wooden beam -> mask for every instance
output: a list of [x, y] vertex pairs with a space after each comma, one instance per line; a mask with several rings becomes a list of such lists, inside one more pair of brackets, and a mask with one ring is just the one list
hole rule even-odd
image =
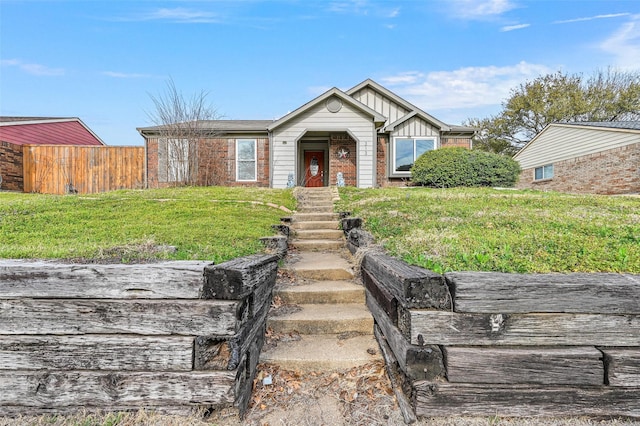
[[102, 372], [86, 371], [42, 372], [22, 371], [0, 371], [0, 416], [7, 405], [24, 407], [23, 413], [31, 409], [46, 409], [68, 407], [84, 408], [103, 407], [111, 410], [113, 406], [138, 406], [142, 408], [169, 406], [202, 405], [231, 406], [235, 398], [234, 391], [235, 371], [199, 372]]
[[361, 267], [374, 277], [408, 308], [426, 308], [451, 310], [451, 295], [443, 276], [416, 266], [409, 265], [402, 261], [382, 253], [367, 253], [363, 258]]
[[217, 265], [207, 266], [204, 271], [205, 281], [202, 298], [209, 299], [240, 300], [250, 295], [256, 288], [268, 282], [275, 281], [277, 270], [277, 263], [280, 258], [276, 255], [254, 255], [236, 259]]
[[126, 333], [154, 335], [178, 334], [183, 335], [206, 335], [233, 336], [241, 324], [237, 318], [241, 302], [230, 301], [180, 300], [139, 300], [45, 299], [9, 299], [0, 301], [0, 334], [16, 335], [23, 334], [81, 334]]
[[443, 351], [446, 362], [447, 379], [451, 383], [523, 384], [564, 385], [571, 385], [575, 386], [588, 385], [598, 386], [604, 384], [604, 365], [602, 352], [593, 347], [453, 347], [445, 346]]
[[403, 374], [399, 371], [399, 366], [397, 360], [388, 344], [387, 340], [377, 325], [374, 325], [374, 334], [379, 344], [385, 362], [386, 370], [390, 380], [397, 401], [404, 418], [405, 424], [411, 424], [416, 422], [417, 420], [413, 407], [407, 397], [404, 393], [403, 389], [406, 379]]
[[204, 283], [203, 272], [208, 262], [194, 261], [175, 261], [147, 264], [126, 265], [122, 264], [66, 264], [43, 261], [0, 260], [0, 298], [116, 298], [120, 299], [131, 298], [173, 298], [198, 299]]
[[603, 273], [589, 274], [584, 273], [566, 274], [509, 274], [478, 272], [457, 272], [444, 275], [454, 292], [454, 306], [456, 312], [483, 313], [528, 313], [532, 312], [567, 313], [640, 314], [640, 275]]
[[633, 315], [551, 314], [467, 314], [441, 311], [411, 310], [410, 327], [411, 343], [417, 345], [427, 344], [448, 345], [452, 346], [459, 345], [569, 345], [588, 346], [592, 345], [633, 346], [640, 342], [640, 317]]
[[384, 311], [372, 296], [368, 289], [366, 292], [366, 303], [374, 318], [377, 325], [380, 329], [386, 340], [398, 363], [401, 370], [412, 380], [435, 380], [444, 377], [445, 371], [442, 352], [439, 347], [435, 345], [417, 346], [410, 344], [393, 324]]
[[1, 336], [0, 341], [0, 370], [49, 369], [72, 370], [110, 370], [123, 371], [127, 370], [150, 371], [191, 371], [194, 337], [166, 336], [103, 335], [66, 336], [44, 335], [37, 336]]
[[569, 416], [621, 416], [640, 417], [640, 404], [638, 400], [640, 388], [586, 387], [561, 387], [521, 385], [456, 384], [420, 382], [415, 384], [416, 392], [416, 414], [421, 417], [446, 416], [498, 416], [519, 417], [542, 416], [546, 417]]
[[194, 354], [194, 370], [210, 370], [223, 369], [232, 370], [237, 369], [242, 356], [246, 354], [252, 344], [264, 338], [264, 333], [267, 316], [270, 308], [270, 303], [264, 303], [260, 312], [242, 326], [232, 338], [228, 339], [221, 339], [214, 336], [199, 336], [195, 339]]
[[633, 386], [640, 387], [640, 347], [618, 347], [600, 348], [604, 354], [607, 363], [608, 377], [608, 384], [611, 386]]

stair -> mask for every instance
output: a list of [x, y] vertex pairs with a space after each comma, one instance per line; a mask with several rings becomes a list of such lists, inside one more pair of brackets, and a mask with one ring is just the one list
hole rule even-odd
[[345, 246], [343, 234], [339, 229], [339, 215], [333, 212], [333, 202], [337, 196], [337, 190], [329, 188], [298, 188], [296, 194], [298, 201], [298, 212], [293, 215], [291, 226], [295, 234], [291, 244], [295, 249], [287, 257], [284, 269], [293, 282], [278, 284], [274, 294], [284, 306], [282, 315], [277, 308], [269, 314], [268, 325], [273, 335], [296, 336], [277, 342], [277, 346], [267, 345], [261, 355], [261, 362], [277, 364], [283, 368], [304, 371], [333, 371], [346, 369], [381, 359], [381, 355], [373, 334], [373, 319], [365, 304], [364, 288], [354, 280], [352, 260]]

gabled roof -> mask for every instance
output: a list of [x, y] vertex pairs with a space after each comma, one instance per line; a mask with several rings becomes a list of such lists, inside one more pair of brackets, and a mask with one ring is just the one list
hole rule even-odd
[[0, 141], [7, 142], [18, 145], [63, 145], [96, 146], [106, 145], [96, 134], [77, 117], [58, 118], [54, 117], [10, 117], [4, 116], [0, 118]]
[[[266, 132], [269, 125], [275, 121], [273, 120], [204, 120], [199, 123], [198, 128], [204, 131], [224, 133], [239, 133]], [[157, 126], [143, 127], [136, 129], [143, 135], [150, 135], [160, 133], [158, 132], [167, 126], [162, 125]]]
[[565, 123], [563, 124], [571, 125], [596, 127], [614, 129], [636, 130], [640, 130], [640, 121], [608, 121], [604, 122], [585, 122]]
[[609, 121], [605, 122], [579, 122], [557, 123], [552, 123], [548, 125], [531, 139], [528, 143], [515, 154], [513, 158], [517, 159], [528, 150], [532, 144], [548, 131], [551, 127], [566, 127], [570, 128], [589, 127], [595, 130], [632, 133], [636, 134], [640, 132], [640, 121]]
[[365, 105], [354, 99], [342, 91], [334, 87], [290, 113], [277, 120], [268, 126], [268, 130], [272, 130], [305, 112], [319, 104], [334, 96], [340, 99], [345, 103], [372, 117], [375, 123], [382, 124], [387, 120], [387, 118]]
[[396, 126], [410, 118], [417, 115], [424, 120], [436, 126], [442, 131], [447, 131], [451, 130], [449, 125], [437, 119], [389, 90], [371, 79], [367, 79], [345, 92], [350, 96], [362, 89], [366, 87], [370, 87], [388, 97], [411, 112], [395, 122], [387, 125], [384, 130], [387, 131], [391, 131]]

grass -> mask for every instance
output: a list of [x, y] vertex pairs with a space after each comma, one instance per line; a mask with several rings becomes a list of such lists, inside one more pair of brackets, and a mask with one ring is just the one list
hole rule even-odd
[[30, 258], [128, 262], [150, 261], [164, 259], [187, 260], [211, 260], [217, 263], [237, 257], [258, 252], [263, 248], [258, 238], [275, 234], [270, 225], [279, 223], [279, 218], [288, 214], [276, 207], [281, 205], [291, 209], [296, 205], [291, 191], [256, 188], [185, 187], [157, 190], [133, 191], [120, 191], [82, 196], [62, 196], [0, 192], [0, 258]]
[[547, 272], [619, 272], [640, 273], [640, 198], [566, 194], [545, 192], [481, 189], [457, 189], [441, 190], [415, 187], [374, 189], [341, 188], [341, 199], [337, 209], [349, 211], [365, 220], [365, 227], [389, 253], [406, 261], [441, 273], [451, 271], [493, 271], [522, 273]]

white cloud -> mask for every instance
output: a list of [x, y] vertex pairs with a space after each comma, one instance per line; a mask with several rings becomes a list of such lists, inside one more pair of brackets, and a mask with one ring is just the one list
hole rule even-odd
[[400, 12], [400, 8], [397, 8], [393, 9], [388, 13], [387, 18], [395, 18], [399, 16]]
[[631, 13], [618, 13], [616, 14], [606, 14], [598, 15], [590, 17], [585, 17], [566, 20], [561, 20], [552, 22], [555, 24], [562, 24], [580, 22], [589, 21], [599, 19], [607, 19], [620, 17], [629, 16]]
[[599, 48], [614, 57], [613, 65], [625, 69], [632, 69], [636, 70], [640, 69], [640, 15], [633, 15], [632, 19], [622, 25], [611, 35], [599, 44]]
[[217, 15], [213, 13], [205, 11], [187, 9], [178, 7], [179, 8], [162, 8], [140, 16], [132, 18], [129, 20], [140, 21], [169, 21], [175, 23], [218, 23], [222, 22], [221, 18]]
[[503, 32], [507, 32], [522, 29], [526, 28], [530, 26], [530, 24], [516, 24], [518, 25], [514, 25], [506, 26], [502, 27], [500, 31]]
[[501, 15], [515, 8], [517, 6], [510, 0], [449, 0], [454, 12], [458, 17], [466, 19], [484, 19]]
[[486, 106], [499, 105], [509, 96], [511, 90], [528, 80], [534, 79], [542, 74], [553, 72], [546, 66], [538, 64], [531, 64], [523, 61], [517, 64], [509, 66], [466, 67], [451, 71], [438, 71], [427, 73], [413, 71], [386, 77], [380, 79], [381, 83], [396, 93], [428, 112], [433, 110], [446, 109], [467, 109]]
[[368, 12], [369, 4], [367, 0], [345, 0], [343, 1], [335, 1], [330, 3], [328, 7], [328, 11], [335, 13], [342, 13], [367, 14]]
[[40, 64], [29, 63], [25, 63], [18, 59], [8, 59], [0, 61], [0, 65], [5, 66], [16, 67], [29, 74], [39, 76], [60, 76], [65, 74], [65, 70], [62, 68], [53, 68]]

